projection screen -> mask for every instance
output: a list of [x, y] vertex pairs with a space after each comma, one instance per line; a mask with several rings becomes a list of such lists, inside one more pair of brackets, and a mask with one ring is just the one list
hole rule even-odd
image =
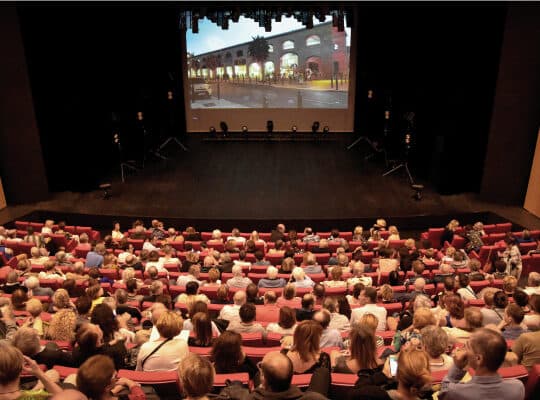
[[183, 78], [187, 128], [187, 132], [208, 132], [211, 125], [219, 129], [220, 121], [225, 121], [232, 132], [241, 130], [241, 126], [247, 126], [250, 131], [265, 131], [267, 120], [273, 120], [275, 132], [288, 132], [294, 124], [300, 133], [310, 131], [314, 121], [318, 121], [321, 127], [327, 125], [331, 132], [352, 132], [354, 123], [355, 53], [354, 29], [345, 28], [343, 32], [332, 26], [332, 17], [327, 15], [325, 21], [314, 20], [314, 28], [307, 29], [295, 19], [283, 17], [280, 22], [272, 21], [272, 31], [268, 32], [256, 22], [242, 16], [237, 23], [231, 22], [227, 31], [206, 19], [200, 20], [198, 34], [188, 30], [185, 37]]

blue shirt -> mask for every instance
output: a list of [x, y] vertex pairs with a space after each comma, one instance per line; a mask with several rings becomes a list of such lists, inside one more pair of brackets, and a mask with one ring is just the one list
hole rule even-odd
[[103, 264], [104, 260], [103, 256], [93, 251], [89, 251], [91, 252], [88, 252], [86, 258], [85, 267], [91, 268], [94, 267], [101, 267]]

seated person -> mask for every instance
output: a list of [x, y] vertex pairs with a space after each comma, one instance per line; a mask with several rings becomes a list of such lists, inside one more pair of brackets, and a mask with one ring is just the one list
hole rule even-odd
[[[439, 399], [444, 400], [460, 399], [467, 400], [476, 400], [484, 398], [497, 398], [503, 400], [523, 399], [525, 395], [523, 383], [516, 379], [502, 379], [497, 372], [504, 361], [508, 345], [500, 333], [486, 328], [482, 328], [473, 333], [463, 349], [456, 349], [454, 357], [454, 364], [442, 382], [439, 394]], [[460, 382], [467, 372], [467, 367], [472, 368], [475, 372], [474, 376], [467, 382]]]

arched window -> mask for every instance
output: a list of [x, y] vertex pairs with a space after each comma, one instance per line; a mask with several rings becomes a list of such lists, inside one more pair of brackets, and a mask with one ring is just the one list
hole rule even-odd
[[282, 48], [283, 50], [294, 49], [295, 45], [294, 46], [294, 41], [288, 40], [284, 42], [283, 41]]
[[306, 38], [306, 46], [310, 46], [319, 45], [321, 42], [320, 37], [317, 35], [312, 35]]

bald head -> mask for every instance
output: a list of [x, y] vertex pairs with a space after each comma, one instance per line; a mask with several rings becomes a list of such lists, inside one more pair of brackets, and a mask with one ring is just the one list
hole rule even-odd
[[278, 351], [274, 351], [266, 354], [263, 359], [261, 365], [262, 373], [264, 380], [264, 385], [266, 389], [275, 392], [283, 392], [289, 389], [290, 387], [293, 374], [293, 367], [289, 358]]
[[423, 291], [425, 287], [426, 283], [425, 279], [423, 278], [417, 278], [414, 283], [415, 291]]
[[246, 301], [246, 293], [243, 291], [239, 291], [234, 294], [233, 299], [235, 305], [239, 305], [242, 306]]

